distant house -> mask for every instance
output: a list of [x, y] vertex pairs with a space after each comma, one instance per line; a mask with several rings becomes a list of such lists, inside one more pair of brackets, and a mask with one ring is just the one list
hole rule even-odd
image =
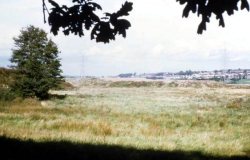
[[171, 72], [167, 72], [149, 73], [145, 73], [137, 75], [135, 74], [137, 73], [127, 73], [118, 75], [118, 77], [123, 78], [132, 78], [137, 77], [137, 78], [156, 79], [164, 79], [183, 80], [211, 80], [226, 81], [235, 80], [246, 79], [250, 80], [250, 69], [224, 69], [224, 70], [204, 71], [190, 71], [192, 70], [185, 71], [175, 72], [177, 73]]

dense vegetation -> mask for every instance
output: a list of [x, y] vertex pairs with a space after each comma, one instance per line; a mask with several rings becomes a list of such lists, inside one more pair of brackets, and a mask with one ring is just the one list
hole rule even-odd
[[[226, 85], [214, 82], [213, 83], [205, 82], [178, 81], [169, 83], [142, 82], [112, 82], [93, 80], [78, 83], [78, 88], [71, 91], [55, 91], [51, 93], [62, 96], [62, 97], [40, 102], [32, 99], [27, 99], [21, 102], [16, 102], [4, 107], [0, 107], [0, 136], [19, 139], [21, 144], [30, 139], [35, 146], [49, 142], [54, 143], [62, 141], [66, 141], [83, 146], [87, 144], [93, 145], [101, 150], [105, 146], [109, 146], [131, 147], [137, 150], [159, 150], [168, 153], [179, 153], [179, 157], [183, 153], [193, 152], [199, 155], [208, 155], [208, 157], [200, 157], [195, 154], [190, 154], [189, 159], [228, 159], [222, 157], [243, 156], [245, 160], [249, 154], [250, 148], [249, 134], [250, 116], [249, 110], [250, 102], [250, 92], [249, 87], [234, 85]], [[90, 150], [83, 152], [83, 156], [90, 156], [95, 157]], [[62, 143], [64, 149], [71, 145], [63, 143]], [[111, 149], [115, 152], [120, 147]], [[223, 158], [213, 158], [218, 156]], [[70, 95], [65, 97], [65, 94]]]
[[16, 71], [16, 80], [13, 85], [12, 88], [17, 94], [24, 98], [31, 97], [36, 97], [40, 99], [48, 98], [49, 93], [48, 93], [50, 89], [57, 87], [62, 79], [60, 66], [61, 66], [59, 57], [58, 56], [59, 52], [56, 44], [52, 40], [47, 38], [47, 34], [44, 30], [37, 28], [33, 26], [30, 26], [20, 31], [22, 32], [20, 34], [18, 37], [14, 38], [15, 46], [13, 49], [13, 54], [11, 58], [12, 66]]
[[[13, 102], [12, 101], [16, 99], [20, 100], [22, 99], [12, 88], [13, 85], [17, 79], [15, 79], [17, 71], [13, 69], [5, 68], [0, 68], [0, 105], [8, 105]], [[61, 80], [60, 82], [56, 88], [51, 88], [54, 90], [70, 90], [75, 88], [71, 83], [64, 81], [66, 80]], [[52, 99], [55, 96], [51, 95], [50, 95]]]

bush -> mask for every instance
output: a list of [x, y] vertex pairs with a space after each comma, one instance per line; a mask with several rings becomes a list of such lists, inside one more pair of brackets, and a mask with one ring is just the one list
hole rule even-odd
[[9, 102], [13, 100], [18, 96], [12, 91], [10, 89], [0, 88], [0, 102], [2, 103]]

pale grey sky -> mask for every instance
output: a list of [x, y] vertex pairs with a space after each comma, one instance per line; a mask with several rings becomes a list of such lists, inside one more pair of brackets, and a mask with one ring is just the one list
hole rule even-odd
[[[200, 20], [196, 15], [192, 15], [187, 19], [182, 19], [182, 10], [184, 6], [180, 6], [175, 0], [131, 0], [134, 4], [134, 9], [128, 18], [132, 25], [127, 34], [126, 40], [120, 37], [108, 44], [97, 43], [90, 40], [89, 33], [85, 33], [86, 37], [81, 38], [73, 36], [64, 37], [61, 32], [59, 36], [48, 35], [57, 43], [61, 52], [62, 68], [65, 75], [94, 75], [98, 76], [107, 75], [116, 75], [120, 73], [133, 72], [141, 73], [148, 72], [176, 71], [183, 70], [209, 70], [229, 68], [250, 68], [250, 38], [249, 33], [250, 23], [249, 19], [250, 15], [247, 11], [236, 12], [234, 16], [229, 17], [225, 15], [226, 28], [218, 27], [218, 22], [213, 18], [207, 27], [208, 30], [201, 35], [197, 35], [196, 32]], [[7, 1], [0, 1], [0, 30], [1, 34], [0, 41], [0, 66], [8, 66], [13, 44], [13, 38], [19, 34], [20, 29], [29, 25], [33, 25], [42, 28], [49, 33], [48, 24], [43, 24], [42, 5], [42, 0], [9, 0]], [[119, 9], [124, 0], [95, 0], [103, 6], [103, 10], [110, 12], [115, 11]], [[68, 3], [72, 0], [60, 0], [60, 3]]]

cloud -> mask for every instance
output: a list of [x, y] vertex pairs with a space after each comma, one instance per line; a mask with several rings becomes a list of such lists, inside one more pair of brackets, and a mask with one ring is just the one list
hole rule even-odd
[[161, 44], [159, 44], [155, 46], [152, 48], [151, 54], [153, 57], [157, 57], [162, 55], [164, 53], [165, 49], [165, 47]]

